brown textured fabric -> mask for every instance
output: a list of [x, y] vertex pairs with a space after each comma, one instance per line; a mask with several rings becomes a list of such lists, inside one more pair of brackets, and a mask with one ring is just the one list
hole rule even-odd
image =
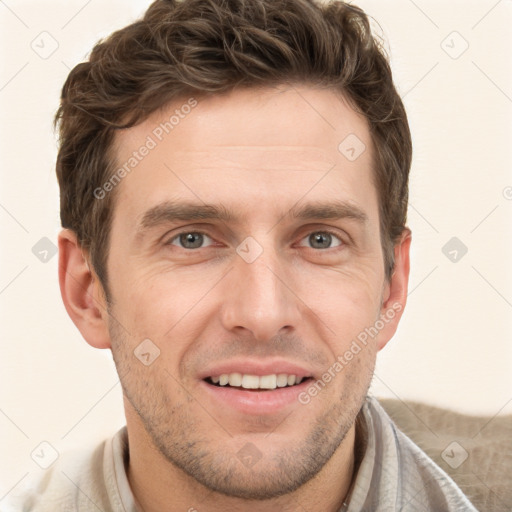
[[[380, 398], [379, 402], [401, 430], [441, 467], [450, 475], [477, 508], [483, 512], [512, 512], [512, 416], [483, 417], [464, 415], [448, 410], [420, 403]], [[463, 449], [467, 451], [468, 456], [462, 463], [454, 457], [453, 446], [460, 457]], [[462, 448], [455, 445], [449, 446], [453, 442], [458, 443]]]

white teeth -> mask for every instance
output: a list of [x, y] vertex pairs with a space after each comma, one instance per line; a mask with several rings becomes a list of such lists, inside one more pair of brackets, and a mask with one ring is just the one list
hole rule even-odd
[[249, 374], [243, 374], [237, 372], [229, 374], [221, 374], [220, 376], [210, 377], [212, 382], [221, 386], [229, 385], [233, 387], [241, 387], [247, 389], [274, 389], [299, 384], [303, 381], [304, 377], [297, 377], [296, 375], [282, 374], [271, 374], [262, 376], [258, 376]]
[[229, 374], [229, 385], [232, 386], [238, 387], [242, 385], [242, 374], [238, 373], [233, 373]]
[[277, 377], [277, 387], [283, 387], [287, 386], [287, 381], [288, 377], [287, 374], [278, 374]]
[[260, 377], [259, 382], [259, 387], [265, 389], [275, 389], [277, 385], [277, 377], [274, 373], [273, 375], [268, 375]]
[[243, 375], [241, 384], [243, 388], [248, 389], [257, 389], [259, 388], [260, 378], [257, 376], [253, 375], [249, 375], [245, 374], [247, 375]]

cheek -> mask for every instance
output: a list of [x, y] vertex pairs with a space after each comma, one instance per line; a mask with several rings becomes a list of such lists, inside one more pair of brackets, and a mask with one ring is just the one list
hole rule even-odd
[[211, 308], [210, 296], [209, 292], [218, 280], [217, 276], [198, 275], [197, 271], [172, 269], [164, 271], [160, 270], [150, 272], [146, 272], [123, 282], [123, 289], [118, 289], [115, 295], [118, 319], [123, 323], [135, 342], [148, 338], [155, 342], [164, 352], [167, 347], [172, 346], [173, 358], [177, 357], [186, 347], [196, 330], [201, 328], [202, 321], [200, 319], [205, 317]]
[[[370, 329], [379, 317], [380, 307], [380, 289], [377, 275], [364, 274], [332, 272], [329, 279], [317, 280], [317, 287], [309, 287], [309, 294], [305, 295], [307, 302], [313, 313], [309, 318], [316, 323], [315, 329], [316, 335], [321, 337], [329, 354], [330, 364], [341, 360], [342, 365], [348, 364], [340, 373], [345, 376], [335, 380], [339, 386], [347, 378], [352, 380], [360, 373], [365, 376], [373, 368], [377, 347], [377, 339], [370, 334]], [[323, 282], [322, 286], [318, 286], [319, 282]]]
[[345, 331], [346, 327], [351, 325], [365, 328], [367, 321], [375, 321], [379, 314], [382, 290], [382, 276], [369, 266], [364, 268], [312, 269], [301, 272], [300, 285], [300, 297], [304, 297], [305, 303], [323, 318]]

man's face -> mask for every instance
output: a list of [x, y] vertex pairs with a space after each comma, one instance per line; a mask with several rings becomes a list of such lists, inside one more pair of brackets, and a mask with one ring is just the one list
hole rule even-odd
[[[369, 386], [377, 352], [388, 329], [369, 340], [351, 360], [333, 369], [360, 333], [381, 317], [389, 289], [385, 276], [379, 228], [378, 200], [372, 177], [371, 142], [367, 123], [330, 90], [284, 88], [240, 91], [199, 101], [191, 110], [176, 103], [137, 126], [119, 134], [116, 147], [119, 167], [144, 145], [151, 148], [118, 186], [110, 241], [108, 271], [112, 303], [109, 321], [113, 354], [125, 393], [127, 419], [165, 458], [209, 488], [233, 496], [259, 498], [276, 496], [301, 486], [320, 471], [350, 433]], [[340, 151], [337, 146], [352, 133], [367, 146], [357, 158], [362, 146]], [[179, 109], [179, 121], [168, 134], [157, 127]], [[268, 389], [247, 389], [239, 385], [271, 387], [293, 382], [292, 374], [302, 379], [298, 385]], [[316, 380], [324, 382], [314, 397], [308, 391]], [[188, 214], [195, 209], [204, 211], [195, 218]], [[331, 368], [331, 380], [322, 376]], [[222, 387], [228, 374], [230, 384]]]

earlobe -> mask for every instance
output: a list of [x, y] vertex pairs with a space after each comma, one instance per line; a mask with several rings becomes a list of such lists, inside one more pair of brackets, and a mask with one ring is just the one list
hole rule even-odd
[[88, 343], [95, 348], [110, 348], [110, 339], [108, 327], [108, 315], [102, 286], [94, 272], [90, 267], [83, 250], [78, 243], [75, 233], [68, 229], [63, 229], [58, 237], [59, 253], [59, 284], [64, 305], [70, 317]]
[[410, 272], [410, 246], [412, 238], [411, 231], [407, 228], [405, 228], [398, 243], [394, 246], [394, 253], [395, 263], [392, 275], [386, 285], [381, 308], [380, 317], [384, 328], [379, 332], [378, 343], [378, 350], [382, 349], [392, 337], [395, 333], [404, 310], [407, 299], [409, 274]]

